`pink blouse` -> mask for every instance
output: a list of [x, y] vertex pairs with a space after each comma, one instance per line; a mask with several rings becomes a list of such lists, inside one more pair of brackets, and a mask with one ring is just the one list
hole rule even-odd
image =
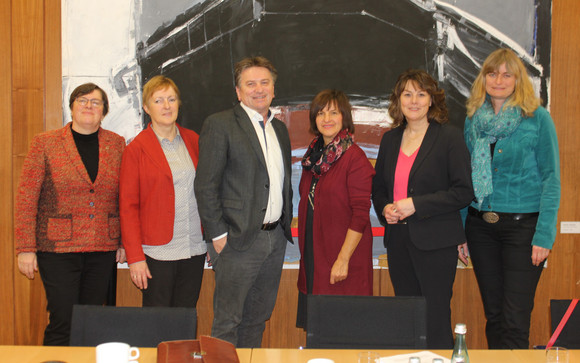
[[410, 171], [418, 153], [419, 148], [416, 149], [411, 156], [406, 156], [402, 150], [399, 151], [399, 153], [395, 171], [394, 186], [393, 193], [394, 201], [396, 201], [407, 198], [407, 193]]

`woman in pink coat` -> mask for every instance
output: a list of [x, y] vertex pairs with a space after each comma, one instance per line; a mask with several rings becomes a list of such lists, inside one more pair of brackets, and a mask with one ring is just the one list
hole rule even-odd
[[299, 292], [297, 326], [306, 329], [307, 304], [307, 294], [344, 295], [372, 295], [372, 237], [369, 213], [371, 202], [372, 179], [375, 173], [363, 150], [353, 140], [354, 127], [349, 100], [343, 92], [334, 90], [324, 90], [315, 97], [310, 106], [310, 131], [316, 135], [302, 160], [303, 170], [299, 188], [301, 199], [299, 205], [299, 243], [301, 254], [298, 284]]

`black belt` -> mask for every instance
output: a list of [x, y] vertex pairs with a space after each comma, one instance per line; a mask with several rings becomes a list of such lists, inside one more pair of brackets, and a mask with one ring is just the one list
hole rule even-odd
[[275, 229], [279, 223], [279, 221], [275, 221], [277, 222], [267, 223], [263, 224], [260, 229], [265, 231], [269, 231]]
[[488, 211], [479, 211], [472, 207], [468, 207], [468, 214], [472, 216], [477, 217], [483, 220], [488, 223], [495, 223], [502, 219], [507, 219], [517, 221], [538, 216], [540, 212], [528, 213], [508, 213]]

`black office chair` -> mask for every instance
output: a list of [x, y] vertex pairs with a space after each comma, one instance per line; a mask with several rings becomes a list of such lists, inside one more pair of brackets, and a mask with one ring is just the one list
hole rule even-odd
[[426, 323], [426, 303], [424, 297], [383, 297], [361, 296], [309, 295], [307, 305], [307, 348], [354, 349], [425, 349], [427, 332]]
[[[569, 349], [580, 349], [580, 302], [575, 308], [569, 318], [569, 319], [554, 344], [556, 346], [565, 347]], [[551, 320], [551, 325], [552, 333], [554, 332], [568, 308], [570, 304], [571, 300], [559, 300], [553, 299], [550, 300]]]
[[146, 307], [118, 307], [104, 306], [74, 305], [72, 318], [70, 346], [94, 346], [106, 342], [123, 342], [132, 346], [143, 347], [156, 347], [162, 341], [196, 339], [196, 326], [197, 322], [196, 309], [192, 308]]

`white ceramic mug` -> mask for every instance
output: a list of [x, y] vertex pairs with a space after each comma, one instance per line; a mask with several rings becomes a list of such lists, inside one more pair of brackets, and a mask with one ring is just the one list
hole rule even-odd
[[99, 344], [96, 348], [96, 363], [128, 363], [135, 360], [139, 358], [140, 354], [139, 349], [135, 347], [130, 347], [128, 344], [119, 342], [111, 342], [107, 343]]

